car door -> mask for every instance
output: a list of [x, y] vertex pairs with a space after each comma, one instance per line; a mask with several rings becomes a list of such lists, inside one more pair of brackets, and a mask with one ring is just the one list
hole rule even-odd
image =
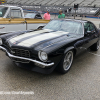
[[7, 28], [7, 32], [11, 32], [20, 31], [26, 30], [26, 26], [25, 19], [23, 18], [21, 9], [16, 8], [12, 8], [11, 7], [10, 12], [7, 16], [7, 23], [8, 21]]
[[6, 23], [7, 25], [5, 18], [6, 20], [5, 16], [8, 10], [8, 7], [2, 7], [4, 6], [0, 7], [0, 34], [6, 33], [7, 27], [7, 26]]
[[94, 24], [90, 22], [86, 22], [85, 24], [84, 22], [84, 47], [87, 48], [88, 48], [95, 43], [96, 43], [96, 42], [98, 38], [97, 39], [98, 35], [98, 32]]

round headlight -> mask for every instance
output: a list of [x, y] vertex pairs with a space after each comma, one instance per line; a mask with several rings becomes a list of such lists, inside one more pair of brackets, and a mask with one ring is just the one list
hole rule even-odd
[[48, 60], [48, 56], [46, 52], [40, 51], [39, 51], [38, 55], [40, 60], [46, 62]]
[[2, 39], [0, 37], [0, 45], [2, 45]]

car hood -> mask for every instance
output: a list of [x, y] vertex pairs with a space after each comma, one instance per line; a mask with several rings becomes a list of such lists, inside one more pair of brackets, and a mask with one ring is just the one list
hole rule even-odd
[[45, 30], [36, 31], [27, 33], [20, 35], [19, 35], [15, 37], [13, 37], [9, 39], [9, 43], [13, 45], [13, 46], [16, 45], [14, 46], [18, 45], [16, 46], [31, 48], [31, 47], [38, 50], [45, 48], [58, 42], [65, 40], [65, 39], [68, 40], [71, 38], [74, 38], [72, 37], [76, 38], [76, 35], [68, 36], [69, 33], [68, 32], [58, 31], [55, 32], [55, 31], [45, 29]]

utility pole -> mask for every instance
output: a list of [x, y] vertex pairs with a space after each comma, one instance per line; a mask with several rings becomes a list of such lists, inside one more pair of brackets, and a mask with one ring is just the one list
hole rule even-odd
[[76, 14], [76, 8], [75, 11], [74, 18], [75, 20]]
[[76, 16], [76, 10], [78, 10], [78, 8], [79, 4], [74, 4], [74, 11], [75, 9], [74, 20]]

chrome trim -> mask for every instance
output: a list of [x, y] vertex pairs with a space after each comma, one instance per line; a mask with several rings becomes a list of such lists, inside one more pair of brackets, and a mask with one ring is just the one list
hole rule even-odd
[[[46, 52], [42, 51], [39, 51], [38, 54], [39, 59], [42, 61], [46, 62], [48, 60], [48, 56]], [[47, 57], [47, 59], [45, 60], [43, 60], [41, 54], [42, 52], [46, 53]]]
[[4, 47], [0, 46], [0, 49], [6, 52], [8, 56], [12, 58], [16, 58], [26, 60], [33, 62], [40, 65], [39, 67], [44, 68], [49, 67], [55, 64], [53, 63], [55, 62], [49, 63], [50, 64], [45, 63], [35, 60], [27, 58], [15, 56], [9, 53]]

